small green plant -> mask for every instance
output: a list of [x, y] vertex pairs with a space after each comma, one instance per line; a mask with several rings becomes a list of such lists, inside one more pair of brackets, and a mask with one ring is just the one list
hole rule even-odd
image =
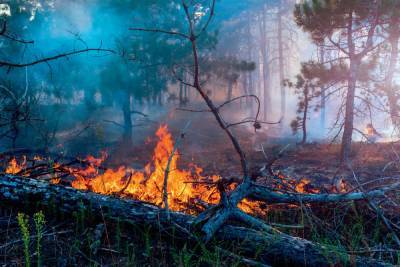
[[397, 252], [397, 264], [400, 264], [400, 252]]
[[151, 239], [150, 234], [150, 230], [151, 230], [150, 228], [146, 228], [145, 232], [144, 230], [145, 252], [145, 256], [147, 257], [151, 257], [152, 251]]
[[33, 217], [34, 219], [36, 235], [36, 248], [37, 262], [37, 266], [40, 267], [41, 265], [41, 244], [44, 232], [45, 219], [44, 215], [42, 211], [35, 213]]
[[209, 249], [208, 248], [205, 244], [200, 244], [201, 254], [202, 254], [200, 260], [203, 263], [208, 264], [208, 265], [217, 267], [222, 266], [222, 262], [221, 255], [218, 250], [213, 251]]
[[86, 216], [84, 204], [81, 202], [80, 201], [78, 211], [74, 211], [73, 213], [73, 217], [75, 217], [76, 221], [76, 233], [80, 232], [85, 230], [85, 224]]
[[22, 236], [24, 247], [25, 265], [26, 267], [30, 267], [30, 254], [29, 250], [30, 242], [29, 220], [29, 216], [24, 214], [25, 213], [18, 213], [17, 217], [18, 223]]
[[[30, 233], [29, 220], [29, 216], [23, 213], [18, 213], [17, 218], [18, 224], [22, 235], [24, 255], [25, 259], [25, 267], [31, 267], [30, 250]], [[45, 218], [43, 212], [41, 211], [34, 214], [33, 218], [35, 226], [36, 236], [36, 244], [37, 266], [40, 267], [41, 265], [41, 245], [44, 233]]]
[[194, 252], [189, 250], [185, 244], [183, 248], [177, 251], [173, 251], [172, 254], [174, 261], [177, 266], [187, 267], [192, 266], [192, 260], [194, 256]]
[[126, 246], [127, 264], [126, 266], [137, 266], [136, 261], [135, 247], [134, 244], [129, 244]]
[[120, 249], [121, 245], [121, 230], [120, 219], [118, 216], [117, 220], [116, 231], [116, 239], [118, 251]]

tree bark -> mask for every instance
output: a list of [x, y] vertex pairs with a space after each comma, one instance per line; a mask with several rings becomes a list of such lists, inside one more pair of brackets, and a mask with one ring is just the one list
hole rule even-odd
[[352, 136], [353, 132], [354, 114], [354, 105], [355, 95], [357, 80], [357, 75], [358, 67], [361, 61], [356, 55], [354, 42], [353, 41], [353, 15], [352, 10], [349, 15], [349, 20], [347, 28], [347, 36], [348, 52], [350, 63], [350, 68], [348, 80], [348, 86], [345, 106], [344, 129], [342, 138], [341, 151], [341, 159], [342, 163], [348, 161], [351, 152]]
[[300, 143], [305, 144], [307, 140], [307, 120], [309, 101], [308, 91], [307, 84], [304, 90], [304, 106], [302, 124], [302, 133], [303, 131], [302, 142]]
[[349, 58], [350, 66], [348, 81], [348, 89], [346, 99], [344, 129], [342, 140], [341, 155], [341, 159], [342, 163], [348, 161], [351, 151], [352, 136], [354, 120], [354, 106], [358, 76], [358, 71], [363, 58], [373, 49], [373, 41], [376, 28], [379, 22], [379, 1], [373, 3], [376, 9], [374, 12], [374, 20], [371, 24], [369, 31], [368, 29], [367, 39], [364, 47], [361, 51], [357, 53], [356, 48], [354, 31], [353, 26], [354, 13], [352, 9], [348, 14], [347, 33], [347, 42], [348, 50], [347, 54]]
[[123, 140], [126, 144], [131, 144], [132, 142], [133, 133], [132, 130], [133, 124], [132, 126], [131, 110], [131, 106], [130, 99], [131, 97], [129, 93], [126, 93], [125, 99], [123, 101], [123, 105], [122, 110], [123, 108], [124, 127]]
[[346, 99], [345, 109], [344, 128], [342, 139], [341, 155], [341, 159], [343, 162], [348, 161], [351, 152], [352, 136], [353, 132], [354, 116], [354, 105], [356, 86], [357, 75], [358, 63], [355, 63], [353, 59], [350, 64], [350, 76], [348, 82], [348, 89]]
[[233, 91], [233, 80], [232, 82], [231, 77], [229, 77], [228, 80], [227, 94], [226, 101], [230, 101], [232, 99]]
[[[18, 177], [6, 175], [0, 175], [0, 205], [9, 205], [31, 211], [39, 208], [50, 210], [56, 208], [67, 215], [84, 209], [93, 215], [93, 219], [97, 219], [102, 222], [104, 217], [108, 220], [117, 220], [128, 224], [152, 226], [160, 230], [160, 233], [170, 235], [168, 231], [174, 228], [174, 234], [185, 237], [189, 242], [192, 238], [194, 217], [186, 214], [175, 212], [166, 213], [163, 209], [147, 203], [130, 199], [123, 199], [110, 196], [100, 195], [90, 192], [79, 191], [73, 188], [50, 184], [46, 182], [25, 177]], [[219, 244], [225, 244], [230, 248], [233, 241], [238, 242], [248, 254], [254, 256], [255, 251], [259, 252], [258, 261], [275, 266], [338, 266], [343, 264], [343, 256], [354, 259], [354, 266], [392, 266], [369, 258], [353, 257], [346, 255], [336, 255], [324, 247], [306, 240], [281, 233], [269, 233], [236, 226], [224, 225], [216, 234], [215, 238]]]
[[390, 44], [391, 50], [389, 67], [386, 79], [385, 88], [387, 93], [391, 119], [394, 126], [398, 127], [400, 119], [399, 117], [399, 113], [398, 98], [396, 90], [394, 83], [394, 75], [396, 71], [396, 66], [397, 66], [399, 50], [400, 28], [397, 21], [392, 27], [395, 27], [390, 37]]
[[280, 81], [279, 81], [281, 93], [281, 118], [282, 120], [285, 116], [286, 110], [286, 92], [284, 84], [284, 65], [283, 44], [283, 27], [282, 22], [283, 12], [282, 1], [284, 0], [279, 0], [278, 22], [278, 42], [279, 64], [279, 77]]
[[[321, 87], [320, 106], [320, 125], [321, 129], [323, 132], [324, 135], [325, 133], [326, 115], [326, 90], [325, 85], [322, 85]], [[324, 64], [325, 60], [325, 48], [322, 46], [319, 47], [320, 53], [320, 63], [323, 64]]]
[[[248, 36], [247, 41], [247, 57], [249, 62], [252, 62], [253, 57], [252, 48], [252, 39], [251, 26], [251, 22], [250, 11], [247, 16], [247, 32]], [[246, 73], [246, 74], [248, 82], [248, 90], [249, 94], [254, 94], [255, 96], [256, 92], [254, 91], [253, 80], [253, 75], [250, 71]], [[251, 111], [252, 116], [254, 112], [254, 108], [253, 101], [249, 101], [249, 107]]]
[[264, 120], [268, 121], [268, 116], [270, 104], [270, 99], [269, 76], [269, 60], [267, 48], [267, 44], [268, 42], [266, 34], [266, 19], [264, 7], [263, 6], [263, 11], [259, 19], [259, 23], [260, 39], [260, 48], [262, 63], [262, 73], [263, 95], [263, 103], [264, 101], [263, 116]]
[[184, 90], [183, 85], [181, 82], [179, 85], [179, 105], [181, 108], [184, 104]]

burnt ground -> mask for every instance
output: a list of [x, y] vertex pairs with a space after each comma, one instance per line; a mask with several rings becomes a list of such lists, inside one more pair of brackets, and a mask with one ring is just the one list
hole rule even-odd
[[[386, 177], [398, 176], [400, 171], [400, 143], [372, 143], [358, 142], [353, 144], [353, 150], [351, 156], [352, 171], [347, 168], [340, 168], [339, 161], [340, 144], [330, 144], [330, 140], [326, 140], [319, 143], [311, 143], [301, 146], [296, 143], [296, 139], [290, 134], [283, 134], [279, 126], [265, 126], [259, 131], [255, 132], [251, 124], [232, 128], [246, 153], [250, 167], [264, 166], [267, 158], [273, 157], [278, 154], [281, 149], [288, 146], [283, 155], [272, 165], [274, 172], [279, 172], [296, 179], [307, 178], [319, 186], [330, 185], [340, 178], [344, 179], [350, 184], [354, 184], [354, 176], [352, 170], [360, 182], [364, 182], [379, 179], [379, 184], [386, 181]], [[180, 135], [181, 130], [187, 122], [191, 120], [191, 125], [185, 136], [184, 140], [179, 148], [181, 158], [179, 162], [181, 168], [186, 168], [189, 163], [194, 163], [204, 169], [206, 175], [218, 174], [224, 177], [240, 176], [241, 171], [238, 156], [224, 132], [219, 128], [211, 114], [207, 113], [189, 113], [174, 111], [162, 118], [159, 123], [152, 124], [147, 128], [137, 129], [137, 135], [142, 137], [136, 140], [133, 148], [128, 148], [123, 144], [115, 147], [110, 153], [110, 158], [107, 163], [113, 166], [121, 164], [129, 165], [140, 168], [150, 161], [157, 139], [154, 134], [160, 124], [167, 124], [174, 138]], [[238, 120], [235, 115], [230, 121]], [[265, 149], [262, 153], [261, 145]]]
[[[99, 126], [78, 136], [65, 134], [65, 139], [59, 139], [60, 146], [65, 155], [72, 157], [80, 156], [84, 157], [89, 154], [98, 155], [101, 150], [107, 151], [109, 155], [106, 165], [110, 167], [125, 165], [140, 169], [151, 160], [156, 141], [155, 133], [160, 124], [167, 124], [174, 138], [178, 136], [188, 121], [191, 124], [179, 149], [181, 156], [179, 163], [181, 168], [187, 168], [189, 163], [194, 163], [203, 168], [206, 175], [218, 174], [224, 177], [239, 176], [241, 171], [238, 157], [226, 135], [218, 126], [212, 114], [208, 112], [195, 113], [176, 110], [174, 106], [166, 106], [149, 116], [149, 121], [137, 121], [133, 123], [140, 126], [133, 128], [133, 147], [119, 141], [123, 129], [112, 124], [104, 124], [103, 128]], [[323, 140], [318, 143], [312, 143], [302, 146], [296, 144], [296, 138], [283, 126], [284, 122], [280, 125], [263, 125], [262, 129], [255, 132], [251, 124], [241, 125], [232, 129], [242, 145], [247, 155], [248, 161], [251, 166], [262, 166], [266, 160], [261, 150], [263, 144], [266, 156], [270, 157], [277, 154], [279, 150], [289, 144], [287, 151], [273, 166], [274, 170], [296, 178], [308, 178], [318, 184], [328, 184], [339, 178], [344, 178], [351, 183], [354, 179], [351, 171], [338, 168], [339, 162], [338, 156], [340, 148], [339, 144], [330, 144], [330, 140]], [[379, 143], [375, 144], [355, 143], [353, 147], [352, 160], [352, 167], [360, 181], [366, 181], [382, 177], [398, 175], [400, 160], [400, 144], [394, 143]], [[238, 106], [222, 111], [227, 122], [235, 122], [247, 117], [246, 110]], [[202, 110], [206, 108], [200, 105], [189, 108]], [[76, 132], [81, 133], [82, 129], [77, 126]], [[101, 114], [95, 114], [101, 120]], [[57, 151], [59, 146], [53, 150]]]

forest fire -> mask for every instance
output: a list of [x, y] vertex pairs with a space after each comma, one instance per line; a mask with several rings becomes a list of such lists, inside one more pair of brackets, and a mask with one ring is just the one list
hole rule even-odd
[[[107, 159], [107, 154], [103, 152], [100, 158], [96, 158], [92, 156], [87, 156], [88, 167], [84, 169], [78, 168], [68, 168], [68, 170], [75, 179], [72, 183], [72, 187], [82, 190], [89, 190], [97, 193], [109, 195], [121, 195], [152, 203], [159, 206], [163, 206], [163, 186], [166, 170], [170, 156], [171, 157], [167, 190], [168, 190], [168, 198], [169, 208], [175, 211], [180, 211], [185, 210], [189, 212], [194, 212], [187, 207], [195, 207], [198, 203], [201, 207], [204, 203], [211, 204], [217, 204], [220, 200], [220, 195], [216, 187], [217, 182], [222, 178], [218, 175], [205, 176], [202, 174], [203, 169], [194, 163], [190, 164], [190, 169], [179, 169], [178, 165], [179, 155], [179, 151], [173, 152], [174, 146], [173, 138], [166, 125], [161, 125], [156, 133], [158, 141], [154, 150], [151, 163], [146, 164], [143, 170], [136, 170], [130, 167], [122, 166], [115, 169], [107, 169], [104, 171], [100, 171], [101, 165]], [[311, 180], [303, 177], [300, 181], [284, 176], [279, 176], [279, 182], [286, 185], [286, 189], [296, 193], [307, 193], [317, 194], [322, 191], [311, 184]], [[265, 215], [267, 211], [266, 207], [259, 202], [243, 199], [239, 204], [239, 208], [248, 213], [255, 213], [261, 215]], [[238, 183], [231, 183], [227, 190], [234, 190]], [[274, 185], [278, 189], [282, 187]]]
[[5, 171], [5, 173], [10, 174], [17, 174], [22, 171], [22, 170], [26, 168], [26, 156], [24, 156], [23, 159], [24, 160], [20, 163], [18, 163], [16, 158], [14, 157], [11, 159]]
[[[152, 159], [141, 171], [123, 165], [116, 168], [106, 168], [102, 166], [108, 156], [106, 152], [102, 152], [99, 158], [89, 155], [83, 160], [87, 167], [70, 167], [57, 163], [52, 163], [51, 168], [55, 171], [51, 175], [51, 182], [58, 185], [61, 181], [59, 174], [67, 174], [73, 178], [71, 184], [74, 189], [93, 191], [100, 194], [125, 196], [154, 204], [158, 206], [164, 206], [163, 199], [163, 190], [166, 168], [170, 159], [167, 190], [169, 209], [176, 211], [185, 211], [191, 213], [196, 212], [189, 207], [196, 207], [203, 209], [204, 205], [217, 204], [220, 200], [220, 195], [215, 184], [222, 178], [218, 175], [204, 176], [202, 168], [193, 163], [190, 164], [189, 169], [180, 169], [178, 165], [179, 151], [174, 152], [174, 141], [166, 125], [161, 125], [156, 132], [157, 143], [154, 149]], [[289, 190], [299, 193], [319, 193], [320, 190], [312, 186], [309, 179], [303, 178], [299, 182], [279, 174], [278, 184], [273, 186], [277, 189]], [[10, 160], [6, 168], [5, 173], [25, 176], [29, 176], [32, 168], [28, 168], [26, 156], [23, 156], [22, 162], [18, 162], [15, 156]], [[238, 206], [245, 212], [265, 215], [267, 211], [266, 207], [257, 202], [244, 199]], [[234, 190], [238, 183], [231, 183], [227, 190]], [[44, 159], [34, 155], [33, 161], [40, 161]]]
[[69, 171], [76, 178], [72, 183], [73, 188], [84, 190], [90, 190], [102, 194], [116, 194], [128, 196], [155, 204], [161, 206], [163, 201], [163, 186], [166, 167], [168, 163], [169, 157], [172, 157], [169, 168], [170, 169], [168, 181], [168, 199], [169, 205], [172, 210], [182, 210], [187, 204], [196, 200], [200, 200], [209, 203], [217, 203], [219, 199], [218, 192], [210, 190], [210, 185], [199, 183], [201, 181], [216, 182], [219, 178], [218, 176], [204, 177], [201, 175], [202, 169], [193, 164], [190, 170], [180, 169], [178, 167], [179, 154], [175, 153], [171, 156], [174, 145], [172, 137], [165, 124], [157, 130], [156, 134], [158, 141], [153, 154], [152, 162], [147, 164], [141, 171], [125, 166], [121, 166], [115, 169], [107, 169], [101, 174], [99, 168], [107, 156], [104, 152], [100, 158], [96, 158], [89, 156], [86, 160], [90, 163], [86, 169], [70, 168]]
[[0, 266], [51, 266], [215, 266], [400, 266], [400, 71], [400, 1], [320, 0], [227, 1], [209, 0], [149, 1], [73, 0], [5, 0], [0, 2], [0, 221], [4, 231], [0, 238]]

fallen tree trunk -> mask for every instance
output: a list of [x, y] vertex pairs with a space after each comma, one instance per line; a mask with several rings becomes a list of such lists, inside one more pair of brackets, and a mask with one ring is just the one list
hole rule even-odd
[[[50, 184], [46, 182], [28, 178], [5, 175], [0, 175], [0, 205], [11, 205], [29, 209], [40, 207], [55, 208], [69, 215], [83, 208], [101, 219], [101, 214], [111, 220], [117, 220], [136, 225], [147, 225], [157, 227], [162, 233], [174, 228], [175, 232], [189, 239], [193, 237], [193, 224], [195, 217], [181, 213], [175, 212], [167, 213], [162, 209], [150, 204], [134, 200], [96, 194], [91, 192], [79, 191], [69, 187]], [[239, 226], [225, 225], [216, 233], [215, 237], [218, 241], [232, 244], [232, 241], [238, 241], [245, 251], [253, 254], [259, 250], [258, 261], [276, 266], [334, 266], [352, 264], [356, 266], [392, 266], [369, 258], [353, 257], [346, 255], [336, 255], [324, 247], [306, 240], [281, 233], [274, 233], [262, 232]], [[348, 263], [342, 262], [347, 257]]]

